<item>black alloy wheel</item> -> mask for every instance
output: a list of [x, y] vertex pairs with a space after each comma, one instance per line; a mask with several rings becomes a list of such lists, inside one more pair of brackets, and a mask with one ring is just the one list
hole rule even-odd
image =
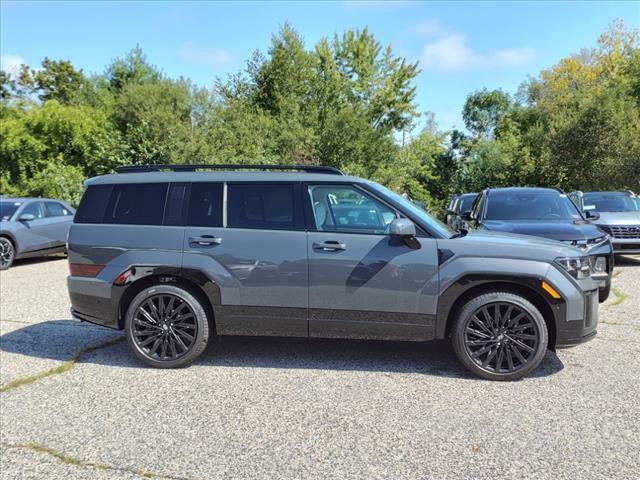
[[528, 313], [514, 304], [503, 302], [497, 302], [479, 308], [471, 316], [465, 329], [465, 347], [468, 354], [478, 366], [490, 372], [499, 373], [511, 373], [525, 366], [536, 353], [539, 341], [539, 336], [536, 325]]
[[495, 380], [512, 380], [519, 379], [535, 369], [541, 362], [546, 352], [548, 341], [548, 333], [546, 323], [539, 310], [526, 298], [510, 292], [489, 292], [472, 299], [460, 310], [452, 329], [452, 342], [456, 355], [467, 368], [480, 377]]
[[190, 363], [202, 353], [206, 347], [209, 335], [208, 318], [200, 300], [190, 292], [180, 287], [163, 285], [149, 288], [138, 294], [131, 303], [126, 318], [126, 328], [128, 341], [135, 354], [151, 366], [163, 368], [171, 368], [183, 366]]

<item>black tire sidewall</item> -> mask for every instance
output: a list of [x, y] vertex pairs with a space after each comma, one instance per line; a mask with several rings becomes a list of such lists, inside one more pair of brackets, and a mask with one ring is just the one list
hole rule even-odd
[[[125, 321], [125, 330], [127, 339], [129, 346], [135, 355], [148, 365], [157, 368], [179, 368], [190, 364], [206, 349], [209, 338], [209, 321], [207, 313], [200, 300], [192, 293], [188, 290], [181, 287], [170, 285], [156, 285], [142, 290], [131, 302], [127, 310]], [[150, 297], [159, 294], [168, 294], [177, 296], [189, 304], [194, 313], [197, 324], [197, 329], [196, 338], [190, 350], [184, 355], [178, 359], [167, 361], [162, 361], [151, 358], [144, 353], [138, 346], [133, 337], [133, 318], [137, 309], [144, 301]]]
[[[545, 356], [548, 344], [548, 330], [544, 318], [538, 309], [527, 299], [519, 295], [508, 292], [490, 292], [471, 299], [461, 309], [455, 320], [451, 336], [452, 345], [457, 357], [466, 368], [478, 376], [490, 380], [505, 381], [516, 380], [525, 376], [537, 368]], [[537, 350], [526, 366], [512, 373], [497, 373], [484, 370], [471, 359], [467, 351], [464, 340], [464, 332], [471, 315], [480, 307], [497, 302], [511, 303], [527, 311], [535, 323], [538, 331], [539, 339]]]
[[610, 294], [612, 284], [611, 280], [608, 280], [605, 286], [600, 288], [599, 287], [598, 293], [599, 299], [599, 303], [601, 303], [605, 302], [608, 298]]

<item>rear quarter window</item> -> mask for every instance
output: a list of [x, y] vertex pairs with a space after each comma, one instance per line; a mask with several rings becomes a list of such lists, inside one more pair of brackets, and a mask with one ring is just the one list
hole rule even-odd
[[98, 185], [94, 186], [90, 186], [86, 189], [75, 216], [74, 223], [103, 223], [106, 210], [113, 187], [112, 185]]
[[122, 184], [114, 185], [107, 208], [104, 223], [144, 225], [162, 225], [163, 221], [163, 217], [168, 185], [167, 183], [150, 183], [148, 184]]

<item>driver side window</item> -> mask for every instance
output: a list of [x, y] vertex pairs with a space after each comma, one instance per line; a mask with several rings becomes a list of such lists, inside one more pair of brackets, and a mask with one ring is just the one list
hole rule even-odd
[[30, 214], [34, 216], [34, 219], [41, 219], [45, 217], [44, 209], [42, 202], [34, 202], [27, 205], [23, 210], [21, 214], [22, 215], [26, 214]]
[[376, 199], [368, 195], [359, 189], [349, 185], [317, 185], [308, 187], [317, 231], [341, 232], [377, 234], [384, 234], [388, 232], [390, 223], [397, 217], [397, 212]]

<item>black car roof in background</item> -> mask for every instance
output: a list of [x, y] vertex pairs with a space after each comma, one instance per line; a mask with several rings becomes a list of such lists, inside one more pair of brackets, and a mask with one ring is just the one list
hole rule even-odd
[[505, 187], [503, 188], [489, 188], [485, 190], [488, 193], [536, 193], [540, 194], [549, 193], [564, 194], [563, 190], [556, 188], [534, 187]]

